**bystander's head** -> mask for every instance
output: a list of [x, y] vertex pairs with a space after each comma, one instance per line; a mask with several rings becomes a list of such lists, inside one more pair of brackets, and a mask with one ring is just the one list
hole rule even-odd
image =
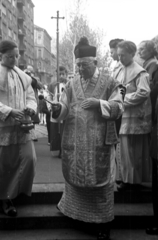
[[59, 79], [60, 83], [65, 83], [66, 85], [68, 72], [66, 68], [67, 67], [62, 66], [59, 66]]
[[133, 59], [137, 50], [137, 48], [134, 42], [130, 41], [123, 41], [119, 43], [117, 47], [117, 54], [121, 63], [125, 66], [126, 66], [130, 65], [133, 61]]
[[119, 43], [124, 40], [122, 39], [116, 38], [118, 39], [112, 39], [109, 43], [110, 50], [111, 56], [113, 59], [114, 60], [119, 61], [117, 53], [117, 47], [118, 43]]
[[138, 47], [138, 54], [140, 57], [141, 58], [147, 61], [149, 59], [157, 57], [158, 54], [156, 50], [154, 42], [151, 40], [145, 40], [141, 42]]

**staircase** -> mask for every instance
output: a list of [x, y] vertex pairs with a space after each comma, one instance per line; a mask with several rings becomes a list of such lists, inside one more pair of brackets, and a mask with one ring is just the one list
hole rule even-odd
[[[8, 217], [0, 212], [0, 230], [4, 230], [8, 229], [12, 230], [29, 229], [47, 229], [72, 228], [81, 224], [79, 222], [66, 217], [57, 210], [56, 206], [60, 199], [64, 188], [64, 183], [55, 183], [53, 184], [34, 184], [33, 187], [32, 197], [27, 197], [22, 195], [15, 199], [14, 202], [17, 208], [18, 212], [18, 216], [15, 218]], [[138, 229], [145, 229], [146, 227], [152, 220], [153, 211], [151, 202], [152, 202], [151, 185], [145, 186], [140, 189], [136, 191], [128, 190], [124, 192], [118, 192], [115, 186], [115, 219], [113, 222], [113, 228], [120, 228], [127, 229], [131, 228]]]

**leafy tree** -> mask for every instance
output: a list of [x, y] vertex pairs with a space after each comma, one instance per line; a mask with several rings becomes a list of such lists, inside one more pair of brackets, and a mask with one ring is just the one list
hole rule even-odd
[[87, 37], [89, 41], [90, 45], [93, 45], [97, 47], [97, 55], [98, 63], [99, 67], [104, 65], [103, 64], [105, 63], [107, 55], [105, 49], [102, 48], [102, 44], [104, 33], [100, 30], [99, 29], [95, 30], [91, 29], [86, 18], [82, 13], [81, 15], [81, 8], [83, 1], [81, 0], [76, 0], [76, 11], [70, 14], [70, 18], [68, 27], [67, 31], [62, 38], [60, 42], [59, 48], [60, 56], [60, 64], [66, 66], [69, 71], [71, 71], [75, 72], [75, 62], [74, 49], [80, 38], [83, 36]]

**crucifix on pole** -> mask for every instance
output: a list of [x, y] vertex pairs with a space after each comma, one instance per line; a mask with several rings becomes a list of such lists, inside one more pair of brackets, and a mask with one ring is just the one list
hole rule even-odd
[[63, 19], [66, 17], [59, 17], [59, 11], [57, 11], [57, 16], [55, 17], [51, 17], [51, 19], [57, 19], [57, 27], [56, 31], [57, 35], [56, 43], [57, 55], [57, 94], [58, 92], [57, 96], [58, 102], [59, 100], [59, 19]]

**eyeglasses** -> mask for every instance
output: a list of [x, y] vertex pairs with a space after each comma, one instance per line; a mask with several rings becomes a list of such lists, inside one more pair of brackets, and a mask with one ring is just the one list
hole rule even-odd
[[77, 65], [79, 68], [81, 68], [79, 67], [85, 68], [93, 64], [95, 62], [91, 60], [87, 61], [89, 62], [78, 62]]

